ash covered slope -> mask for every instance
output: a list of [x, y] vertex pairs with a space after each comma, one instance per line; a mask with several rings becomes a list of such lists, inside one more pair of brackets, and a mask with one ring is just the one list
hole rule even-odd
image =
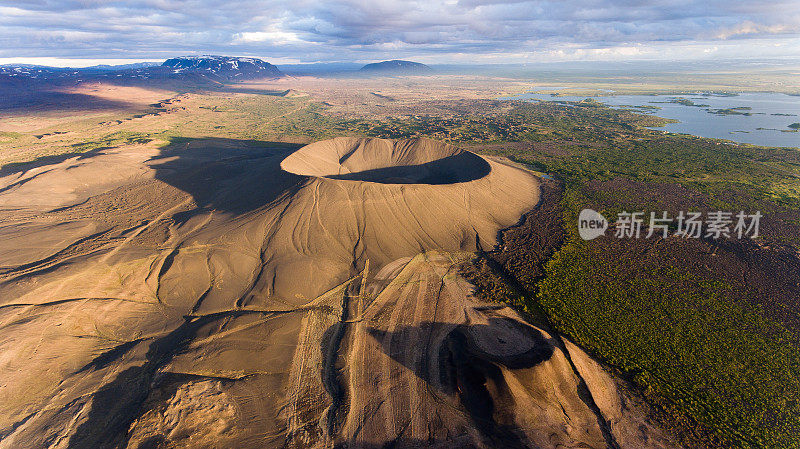
[[0, 377], [0, 448], [167, 447], [400, 447], [675, 447], [619, 384], [579, 349], [541, 328], [530, 325], [507, 306], [478, 302], [458, 269], [478, 247], [494, 246], [498, 230], [513, 224], [539, 201], [539, 181], [529, 172], [434, 141], [339, 138], [296, 149], [267, 144], [246, 151], [244, 141], [194, 140], [165, 151], [146, 146], [102, 150], [55, 164], [6, 173], [0, 185], [3, 225], [0, 229]]
[[398, 60], [390, 60], [376, 63], [367, 64], [359, 70], [362, 74], [379, 75], [424, 75], [433, 73], [433, 69], [424, 64], [410, 61]]

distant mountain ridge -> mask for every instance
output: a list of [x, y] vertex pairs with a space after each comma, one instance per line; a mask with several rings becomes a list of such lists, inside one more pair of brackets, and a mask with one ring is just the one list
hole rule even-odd
[[138, 62], [140, 63], [135, 63], [115, 65], [102, 64], [83, 68], [86, 70], [108, 70], [112, 71], [121, 70], [134, 69], [138, 69], [157, 66], [162, 65], [156, 62]]
[[167, 59], [161, 66], [172, 69], [176, 74], [186, 71], [207, 73], [230, 80], [237, 79], [247, 79], [269, 77], [283, 77], [283, 73], [275, 66], [258, 58], [206, 55], [202, 56], [187, 56]]
[[276, 78], [286, 76], [275, 66], [258, 58], [206, 55], [202, 56], [186, 56], [167, 59], [162, 64], [154, 63], [138, 63], [116, 66], [102, 65], [80, 68], [67, 68], [40, 66], [25, 64], [12, 64], [0, 66], [0, 82], [26, 79], [52, 81], [57, 80], [68, 82], [111, 79], [118, 81], [143, 80], [171, 80], [201, 82], [224, 82], [262, 78]]
[[376, 63], [365, 64], [359, 71], [363, 73], [376, 74], [428, 74], [434, 71], [430, 67], [424, 64], [416, 62], [401, 60], [389, 60]]

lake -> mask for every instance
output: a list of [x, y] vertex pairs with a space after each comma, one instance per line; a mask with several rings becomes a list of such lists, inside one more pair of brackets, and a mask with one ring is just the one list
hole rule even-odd
[[[781, 132], [790, 130], [789, 125], [800, 122], [800, 96], [793, 96], [779, 93], [747, 93], [724, 95], [702, 93], [679, 95], [620, 95], [598, 96], [573, 96], [561, 95], [556, 97], [546, 94], [532, 92], [503, 99], [558, 101], [577, 101], [590, 98], [616, 108], [624, 107], [639, 110], [640, 112], [680, 121], [662, 127], [652, 128], [671, 132], [691, 134], [703, 137], [718, 138], [765, 146], [800, 147], [800, 132]], [[630, 108], [633, 106], [648, 106], [661, 108], [657, 110]], [[548, 86], [547, 90], [556, 89]]]

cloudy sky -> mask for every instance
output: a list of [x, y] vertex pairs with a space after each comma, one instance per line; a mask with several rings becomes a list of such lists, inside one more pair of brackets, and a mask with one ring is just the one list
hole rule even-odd
[[100, 62], [121, 63], [133, 60], [159, 60], [183, 54], [217, 54], [261, 57], [276, 63], [345, 61], [364, 62], [393, 58], [412, 59], [429, 63], [513, 63], [578, 60], [685, 59], [755, 57], [800, 57], [800, 0], [566, 0], [562, 1], [488, 0], [403, 1], [389, 0], [280, 0], [258, 1], [234, 0], [153, 0], [127, 1], [77, 0], [3, 0], [0, 4], [0, 63], [25, 62], [80, 66]]

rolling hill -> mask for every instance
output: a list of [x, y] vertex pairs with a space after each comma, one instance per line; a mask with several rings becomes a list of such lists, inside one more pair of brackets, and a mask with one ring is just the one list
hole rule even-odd
[[424, 64], [416, 62], [400, 60], [391, 60], [375, 63], [365, 64], [359, 71], [363, 74], [378, 75], [423, 75], [430, 74], [434, 71], [430, 67]]

